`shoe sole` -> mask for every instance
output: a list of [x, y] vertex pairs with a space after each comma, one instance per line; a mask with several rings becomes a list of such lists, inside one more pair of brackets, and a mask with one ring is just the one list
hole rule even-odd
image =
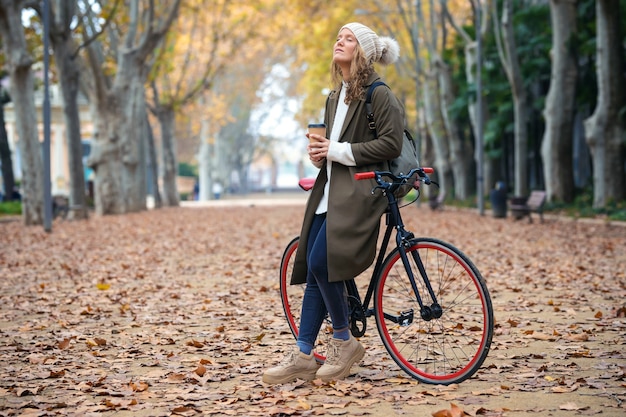
[[297, 373], [297, 374], [278, 377], [279, 376], [266, 375], [264, 374], [262, 378], [262, 382], [269, 384], [282, 384], [295, 381], [295, 380], [300, 379], [307, 381], [313, 381], [316, 377], [316, 370], [313, 370], [312, 373]]
[[361, 344], [359, 352], [354, 356], [347, 367], [340, 373], [336, 375], [325, 376], [315, 375], [319, 378], [324, 382], [330, 382], [330, 381], [342, 379], [350, 375], [350, 372], [353, 365], [358, 362], [364, 357], [365, 351], [364, 347]]

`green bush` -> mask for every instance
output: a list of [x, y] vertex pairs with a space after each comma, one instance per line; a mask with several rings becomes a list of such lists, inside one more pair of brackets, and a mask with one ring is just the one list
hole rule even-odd
[[593, 208], [593, 191], [590, 187], [580, 191], [572, 203], [554, 202], [546, 205], [545, 211], [550, 211], [559, 212], [572, 217], [579, 217], [586, 218], [600, 216], [606, 216], [607, 219], [617, 221], [626, 221], [626, 201], [617, 202], [611, 201], [602, 208]]
[[185, 162], [180, 162], [178, 166], [178, 175], [180, 176], [191, 177], [197, 177], [198, 175], [198, 167], [195, 165], [190, 164]]
[[[593, 208], [593, 190], [590, 188], [579, 191], [574, 201], [570, 203], [565, 203], [561, 201], [546, 203], [544, 207], [544, 213], [558, 214], [575, 218], [591, 218], [599, 216], [603, 216], [612, 221], [626, 221], [626, 201], [617, 202], [613, 201], [609, 202], [604, 208]], [[459, 200], [447, 199], [445, 203], [451, 206], [467, 208], [477, 208], [477, 201], [475, 195], [464, 201]], [[489, 197], [486, 196], [484, 202], [487, 209], [491, 208]], [[426, 196], [421, 196], [422, 203], [427, 202]], [[409, 193], [407, 198], [413, 194]]]
[[607, 215], [610, 220], [621, 221], [626, 221], [626, 201], [619, 202], [609, 202], [609, 203], [604, 211], [605, 211]]
[[17, 201], [10, 201], [6, 202], [0, 202], [0, 216], [7, 215], [21, 215], [22, 211], [21, 202]]
[[618, 221], [626, 221], [626, 207], [619, 210], [617, 210], [613, 212], [609, 215], [609, 219], [611, 220]]

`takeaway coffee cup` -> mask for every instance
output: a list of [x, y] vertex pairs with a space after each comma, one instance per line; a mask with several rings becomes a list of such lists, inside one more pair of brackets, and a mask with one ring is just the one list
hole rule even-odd
[[[326, 125], [322, 123], [320, 124], [308, 124], [308, 132], [313, 134], [317, 134], [323, 137], [326, 137]], [[312, 139], [309, 140], [312, 141]]]

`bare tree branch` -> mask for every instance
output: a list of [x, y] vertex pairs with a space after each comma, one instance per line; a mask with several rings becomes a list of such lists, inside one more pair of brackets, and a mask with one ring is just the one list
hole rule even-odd
[[[115, 0], [115, 3], [114, 3], [108, 18], [104, 20], [104, 22], [100, 29], [100, 30], [94, 32], [92, 36], [84, 38], [83, 43], [77, 47], [76, 51], [72, 54], [72, 58], [74, 58], [79, 54], [81, 49], [88, 47], [88, 46], [102, 35], [107, 29], [115, 17], [120, 0]], [[80, 23], [84, 24], [84, 20], [85, 14], [77, 16]]]

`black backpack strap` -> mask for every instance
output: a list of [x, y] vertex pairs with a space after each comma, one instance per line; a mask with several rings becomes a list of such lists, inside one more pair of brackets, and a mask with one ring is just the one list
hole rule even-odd
[[377, 81], [370, 85], [367, 92], [366, 97], [365, 103], [366, 107], [366, 115], [368, 122], [369, 128], [373, 133], [375, 138], [378, 138], [378, 136], [374, 119], [374, 115], [372, 109], [372, 104], [371, 106], [373, 92], [375, 88], [381, 85], [387, 85], [381, 81]]

